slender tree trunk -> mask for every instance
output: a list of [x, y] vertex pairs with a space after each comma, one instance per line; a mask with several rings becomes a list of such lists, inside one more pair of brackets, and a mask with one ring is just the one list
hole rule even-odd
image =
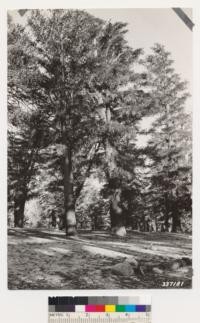
[[26, 193], [21, 191], [18, 191], [15, 197], [14, 208], [14, 226], [16, 227], [23, 228], [24, 224], [24, 212], [26, 200]]
[[181, 214], [179, 209], [178, 196], [178, 190], [175, 191], [177, 192], [173, 192], [173, 198], [171, 204], [171, 208], [172, 212], [171, 217], [172, 218], [171, 231], [172, 232], [176, 233], [177, 232], [182, 232], [181, 219]]
[[64, 214], [61, 215], [59, 221], [59, 230], [63, 230], [67, 227], [66, 226], [65, 211], [64, 209]]
[[73, 181], [72, 158], [72, 149], [68, 148], [65, 153], [64, 166], [64, 190], [65, 210], [65, 217], [66, 235], [68, 236], [75, 235], [76, 233], [76, 224], [75, 207], [74, 198], [73, 185]]
[[165, 220], [165, 231], [168, 232], [169, 232], [169, 218], [168, 216]]
[[[169, 223], [170, 213], [172, 206], [170, 202], [170, 200], [169, 193], [165, 193], [165, 216], [164, 225], [165, 231], [169, 232]], [[168, 176], [169, 178], [169, 175]]]

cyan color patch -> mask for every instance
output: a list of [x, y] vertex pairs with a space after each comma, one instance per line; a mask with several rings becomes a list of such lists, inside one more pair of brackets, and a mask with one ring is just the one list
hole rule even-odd
[[125, 307], [125, 311], [128, 312], [136, 312], [136, 305], [126, 305]]

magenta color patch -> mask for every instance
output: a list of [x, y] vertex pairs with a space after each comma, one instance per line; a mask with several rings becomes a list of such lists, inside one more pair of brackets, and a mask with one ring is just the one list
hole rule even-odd
[[85, 311], [88, 312], [96, 312], [96, 306], [94, 305], [86, 305], [85, 307]]

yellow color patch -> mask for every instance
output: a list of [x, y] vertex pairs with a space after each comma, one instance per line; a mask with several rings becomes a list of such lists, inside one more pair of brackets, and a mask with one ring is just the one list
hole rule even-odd
[[105, 312], [115, 312], [116, 306], [114, 305], [105, 305]]

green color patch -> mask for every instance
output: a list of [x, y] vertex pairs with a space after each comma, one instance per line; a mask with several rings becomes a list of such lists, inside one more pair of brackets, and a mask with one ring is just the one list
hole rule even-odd
[[125, 312], [125, 305], [116, 305], [116, 312]]

